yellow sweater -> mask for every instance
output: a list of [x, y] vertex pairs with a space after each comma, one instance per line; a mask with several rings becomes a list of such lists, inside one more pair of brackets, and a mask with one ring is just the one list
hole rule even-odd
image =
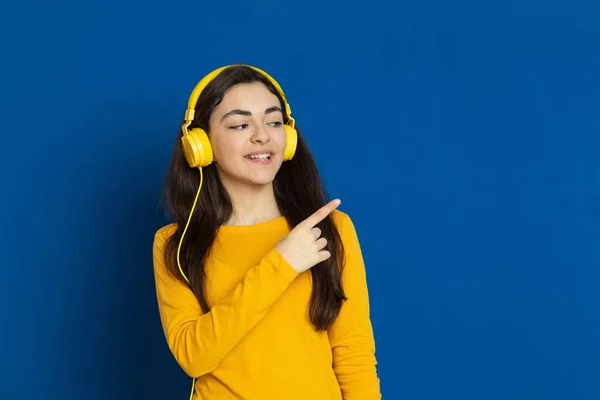
[[153, 249], [156, 290], [161, 321], [169, 348], [182, 369], [190, 376], [197, 378], [195, 398], [205, 400], [243, 399], [248, 400], [372, 400], [381, 398], [376, 366], [374, 337], [369, 312], [369, 303], [365, 268], [357, 235], [351, 219], [343, 211], [335, 210], [333, 214], [346, 250], [346, 266], [342, 278], [347, 300], [335, 322], [328, 331], [317, 332], [310, 323], [307, 310], [311, 292], [310, 270], [299, 275], [273, 247], [291, 230], [284, 217], [251, 226], [222, 226], [218, 233], [206, 268], [208, 285], [207, 296], [212, 311], [203, 313], [195, 296], [187, 286], [169, 275], [163, 260], [165, 241], [175, 228], [174, 224], [163, 227], [156, 232]]

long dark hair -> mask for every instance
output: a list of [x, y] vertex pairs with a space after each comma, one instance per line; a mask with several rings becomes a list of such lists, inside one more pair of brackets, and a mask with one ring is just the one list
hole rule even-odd
[[[194, 214], [191, 219], [180, 252], [181, 268], [187, 277], [203, 311], [208, 313], [210, 309], [206, 294], [206, 281], [204, 265], [208, 257], [219, 227], [229, 220], [233, 211], [230, 197], [220, 181], [214, 162], [203, 169], [203, 183]], [[296, 124], [298, 135], [297, 148], [293, 159], [283, 163], [274, 180], [274, 192], [279, 210], [292, 228], [327, 203], [327, 194], [312, 155]], [[312, 279], [312, 291], [309, 310], [310, 320], [317, 330], [327, 329], [335, 320], [346, 297], [341, 283], [341, 272], [345, 261], [342, 241], [331, 214], [318, 225], [327, 241], [331, 257], [311, 269]], [[183, 281], [176, 259], [179, 242], [190, 213], [200, 182], [199, 170], [190, 168], [185, 159], [178, 134], [175, 143], [165, 185], [165, 194], [168, 210], [175, 220], [177, 229], [167, 242], [165, 260], [172, 274]], [[210, 115], [232, 86], [246, 83], [261, 82], [280, 100], [281, 110], [285, 110], [283, 99], [269, 80], [257, 71], [245, 66], [233, 66], [222, 71], [204, 90], [198, 100], [194, 119], [189, 129], [199, 127], [208, 132]]]

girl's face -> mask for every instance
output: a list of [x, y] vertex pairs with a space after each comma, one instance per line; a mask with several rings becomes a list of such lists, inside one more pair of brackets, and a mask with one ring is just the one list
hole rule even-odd
[[271, 184], [283, 161], [283, 156], [285, 145], [285, 131], [283, 123], [283, 115], [278, 98], [273, 94], [260, 82], [245, 84], [240, 84], [233, 87], [225, 94], [221, 103], [214, 109], [209, 121], [209, 136], [213, 151], [214, 159], [220, 178], [225, 185], [254, 185], [258, 186]]

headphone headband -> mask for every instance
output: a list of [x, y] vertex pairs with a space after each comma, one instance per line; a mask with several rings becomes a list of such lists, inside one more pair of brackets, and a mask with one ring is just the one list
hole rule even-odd
[[258, 72], [270, 81], [276, 89], [282, 98], [285, 104], [286, 114], [290, 120], [290, 125], [294, 128], [294, 120], [291, 116], [291, 108], [288, 103], [285, 95], [281, 87], [276, 80], [263, 70], [253, 66], [245, 64], [233, 64], [218, 68], [206, 75], [195, 87], [190, 95], [184, 117], [185, 122], [184, 125], [187, 128], [191, 123], [194, 117], [196, 104], [201, 94], [208, 84], [214, 80], [221, 72], [228, 68], [236, 66], [246, 66]]

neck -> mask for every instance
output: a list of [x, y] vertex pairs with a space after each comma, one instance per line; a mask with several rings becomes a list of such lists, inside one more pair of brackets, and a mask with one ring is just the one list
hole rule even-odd
[[280, 217], [281, 215], [275, 199], [273, 184], [269, 184], [257, 186], [237, 185], [224, 185], [232, 201], [233, 212], [231, 217], [224, 225], [244, 226], [252, 225], [264, 222]]

